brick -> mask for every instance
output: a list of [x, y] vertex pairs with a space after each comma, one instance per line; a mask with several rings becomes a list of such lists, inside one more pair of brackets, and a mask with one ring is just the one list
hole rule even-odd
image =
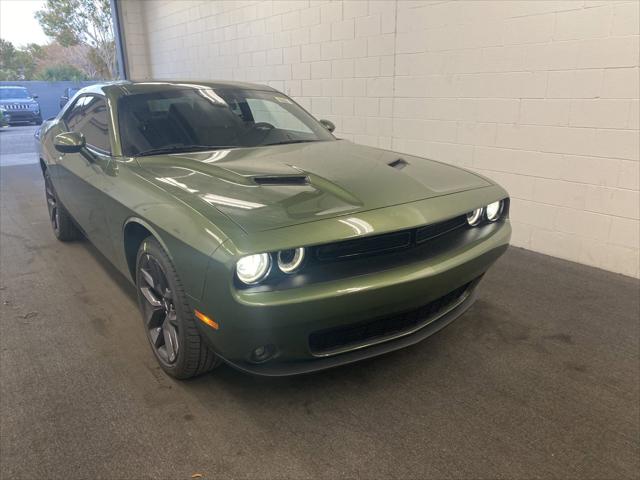
[[562, 179], [574, 182], [614, 187], [617, 186], [620, 169], [621, 160], [597, 157], [581, 156], [563, 155], [563, 169], [561, 175]]
[[310, 68], [310, 63], [300, 63], [298, 64], [292, 64], [292, 79], [311, 79]]
[[311, 78], [314, 79], [318, 78], [320, 79], [327, 78], [331, 77], [331, 61], [318, 61], [311, 63]]
[[588, 211], [607, 214], [622, 217], [634, 219], [640, 218], [640, 197], [638, 191], [591, 186], [587, 186], [585, 201], [585, 207]]
[[363, 58], [355, 58], [355, 70], [354, 75], [357, 77], [378, 77], [380, 74], [380, 62], [379, 57], [367, 57]]
[[311, 100], [311, 111], [315, 116], [322, 115], [331, 114], [331, 99], [328, 97], [312, 97]]
[[340, 41], [336, 41], [334, 42], [325, 42], [321, 44], [321, 58], [324, 60], [329, 60], [338, 59], [342, 58], [342, 49], [343, 43]]
[[609, 237], [612, 221], [612, 217], [605, 215], [565, 208], [559, 208], [555, 220], [555, 229], [558, 231], [606, 242]]
[[345, 0], [343, 3], [343, 18], [346, 19], [365, 16], [368, 14], [368, 6], [369, 2], [361, 0]]
[[613, 9], [611, 5], [598, 8], [590, 8], [565, 12], [557, 13], [554, 38], [556, 40], [565, 40], [582, 39], [602, 37], [608, 36], [611, 28]]
[[476, 99], [477, 113], [477, 121], [482, 122], [513, 123], [517, 120], [519, 114], [520, 100], [489, 98], [491, 99]]
[[542, 203], [582, 210], [585, 208], [585, 197], [589, 187], [588, 185], [544, 178], [535, 178], [534, 184], [533, 200]]
[[569, 118], [571, 102], [568, 100], [542, 99], [522, 99], [520, 105], [520, 115], [519, 122], [522, 124], [545, 125], [567, 125], [569, 122]]
[[531, 248], [542, 253], [552, 256], [568, 259], [572, 261], [578, 261], [582, 245], [580, 238], [574, 235], [550, 230], [536, 229], [532, 231], [531, 240]]
[[[342, 80], [343, 84], [343, 96], [362, 97], [366, 96], [366, 78], [346, 78]], [[357, 100], [356, 108], [360, 101], [365, 102], [369, 100], [375, 100], [377, 103], [377, 99], [369, 99], [364, 98]]]
[[602, 39], [586, 40], [581, 42], [577, 51], [576, 62], [576, 68], [598, 68], [629, 67], [637, 66], [640, 53], [640, 43], [635, 35], [628, 37], [611, 37]]
[[296, 64], [301, 62], [301, 46], [295, 46], [293, 47], [283, 48], [283, 63], [288, 64]]
[[342, 80], [338, 79], [333, 79], [327, 78], [322, 80], [322, 95], [325, 96], [336, 97], [340, 97], [343, 95], [342, 86]]
[[551, 179], [561, 179], [564, 171], [564, 161], [562, 155], [540, 152], [490, 147], [476, 146], [474, 150], [474, 157], [473, 164], [475, 168], [500, 171], [533, 177], [539, 177]]
[[321, 52], [321, 44], [309, 44], [307, 45], [303, 45], [300, 47], [301, 55], [301, 60], [304, 62], [318, 61], [322, 59]]
[[640, 83], [639, 68], [606, 69], [603, 74], [604, 75], [602, 91], [602, 98], [633, 98], [637, 99], [640, 95]]
[[337, 115], [354, 115], [354, 100], [346, 97], [340, 98], [332, 98], [331, 102], [331, 106], [332, 114]]
[[322, 80], [302, 80], [302, 92], [303, 96], [307, 96], [311, 97], [316, 96], [322, 96]]
[[593, 240], [586, 239], [583, 243], [578, 262], [635, 277], [639, 277], [639, 270], [640, 260], [637, 248], [633, 248], [623, 247]]
[[343, 41], [343, 54], [344, 58], [359, 58], [367, 56], [367, 41], [363, 37], [358, 39], [350, 40]]
[[595, 135], [591, 134], [595, 139], [595, 145], [592, 150], [592, 154], [598, 156], [625, 159], [638, 161], [640, 156], [640, 139], [637, 130], [621, 130], [604, 129], [597, 130]]
[[386, 35], [381, 35], [373, 36], [368, 38], [368, 56], [374, 56], [393, 55], [395, 48], [395, 36], [392, 34], [388, 34]]
[[354, 38], [354, 20], [350, 19], [339, 22], [333, 23], [331, 27], [331, 36], [332, 40], [349, 40]]
[[267, 64], [269, 65], [273, 65], [282, 64], [283, 62], [283, 51], [280, 47], [279, 49], [273, 49], [268, 51], [267, 54]]
[[636, 161], [631, 161], [621, 160], [619, 163], [619, 173], [616, 186], [623, 189], [640, 190], [640, 163]]
[[638, 20], [640, 17], [640, 2], [636, 1], [633, 1], [628, 3], [620, 4], [614, 6], [613, 24], [611, 31], [611, 35], [615, 36], [638, 35], [640, 34], [640, 23]]
[[342, 60], [336, 60], [332, 61], [332, 76], [335, 78], [348, 78], [353, 77], [354, 73], [354, 69], [355, 59], [344, 59]]
[[366, 16], [368, 17], [359, 18], [355, 20], [355, 37], [365, 37], [379, 35], [381, 34], [381, 19], [380, 15], [376, 15]]
[[311, 7], [300, 11], [300, 26], [311, 26], [319, 24], [321, 21], [321, 14], [320, 7]]
[[316, 43], [328, 41], [331, 39], [331, 24], [325, 23], [321, 23], [321, 24], [313, 26], [309, 28], [309, 41], [312, 43]]
[[625, 128], [628, 123], [630, 102], [626, 100], [609, 100], [596, 99], [592, 100], [575, 100], [571, 102], [571, 110], [569, 124], [573, 126], [611, 128]]
[[547, 98], [595, 98], [600, 96], [601, 88], [603, 81], [603, 70], [572, 70], [566, 71], [549, 72], [548, 77]]
[[328, 24], [342, 20], [342, 6], [340, 2], [331, 2], [321, 6], [321, 24]]
[[379, 98], [361, 98], [363, 99], [358, 99], [355, 105], [355, 114], [363, 116], [375, 116], [379, 114]]
[[505, 22], [504, 27], [503, 37], [505, 45], [512, 44], [540, 43], [550, 41], [553, 37], [555, 18], [555, 14], [548, 14], [531, 17], [523, 17], [510, 19]]
[[640, 222], [636, 220], [617, 217], [611, 217], [611, 227], [608, 240], [613, 244], [633, 248], [637, 248], [640, 243]]

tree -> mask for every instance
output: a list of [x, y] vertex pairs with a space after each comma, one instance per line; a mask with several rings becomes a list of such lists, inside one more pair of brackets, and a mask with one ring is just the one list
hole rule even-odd
[[117, 78], [117, 64], [113, 25], [109, 0], [47, 0], [43, 9], [37, 11], [36, 16], [46, 35], [55, 38], [62, 46], [67, 47], [82, 45], [89, 47], [88, 58], [93, 61], [98, 72], [105, 71], [105, 76], [109, 79]]
[[48, 81], [61, 81], [66, 80], [79, 81], [86, 80], [87, 76], [81, 71], [72, 65], [63, 64], [47, 68], [42, 72], [37, 75], [38, 79]]
[[0, 80], [28, 80], [32, 78], [37, 67], [36, 63], [42, 51], [39, 45], [31, 44], [22, 49], [16, 49], [11, 42], [0, 38]]

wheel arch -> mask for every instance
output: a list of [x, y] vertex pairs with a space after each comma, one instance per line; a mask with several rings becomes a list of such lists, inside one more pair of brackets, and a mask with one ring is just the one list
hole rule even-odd
[[171, 253], [167, 246], [155, 229], [145, 221], [139, 218], [130, 218], [125, 223], [123, 230], [123, 244], [126, 263], [132, 280], [136, 284], [136, 262], [138, 250], [144, 239], [150, 236], [154, 237], [161, 245], [169, 257], [173, 260]]

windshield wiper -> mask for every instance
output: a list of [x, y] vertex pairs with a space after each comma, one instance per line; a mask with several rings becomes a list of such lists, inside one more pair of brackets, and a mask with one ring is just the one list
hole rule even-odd
[[264, 146], [279, 145], [289, 144], [304, 143], [308, 143], [320, 141], [320, 140], [301, 139], [299, 140], [290, 140], [278, 142], [264, 144]]
[[234, 145], [199, 145], [196, 144], [192, 145], [173, 145], [145, 150], [134, 156], [146, 156], [163, 154], [195, 152], [200, 151], [213, 150], [217, 150], [229, 148], [238, 148]]

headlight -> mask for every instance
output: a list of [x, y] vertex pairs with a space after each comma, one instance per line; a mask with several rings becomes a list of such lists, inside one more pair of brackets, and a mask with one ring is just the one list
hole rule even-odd
[[467, 221], [470, 226], [477, 226], [480, 222], [482, 218], [483, 210], [483, 208], [479, 208], [467, 214]]
[[277, 260], [279, 269], [284, 273], [289, 274], [295, 272], [302, 264], [304, 260], [305, 254], [305, 248], [297, 248], [295, 249], [283, 250], [278, 253]]
[[492, 222], [497, 221], [500, 217], [502, 210], [502, 201], [498, 201], [487, 205], [486, 210], [486, 215], [488, 220]]
[[267, 276], [271, 267], [271, 258], [269, 254], [263, 253], [246, 256], [240, 259], [236, 265], [236, 270], [238, 278], [245, 284], [250, 285], [257, 283]]

